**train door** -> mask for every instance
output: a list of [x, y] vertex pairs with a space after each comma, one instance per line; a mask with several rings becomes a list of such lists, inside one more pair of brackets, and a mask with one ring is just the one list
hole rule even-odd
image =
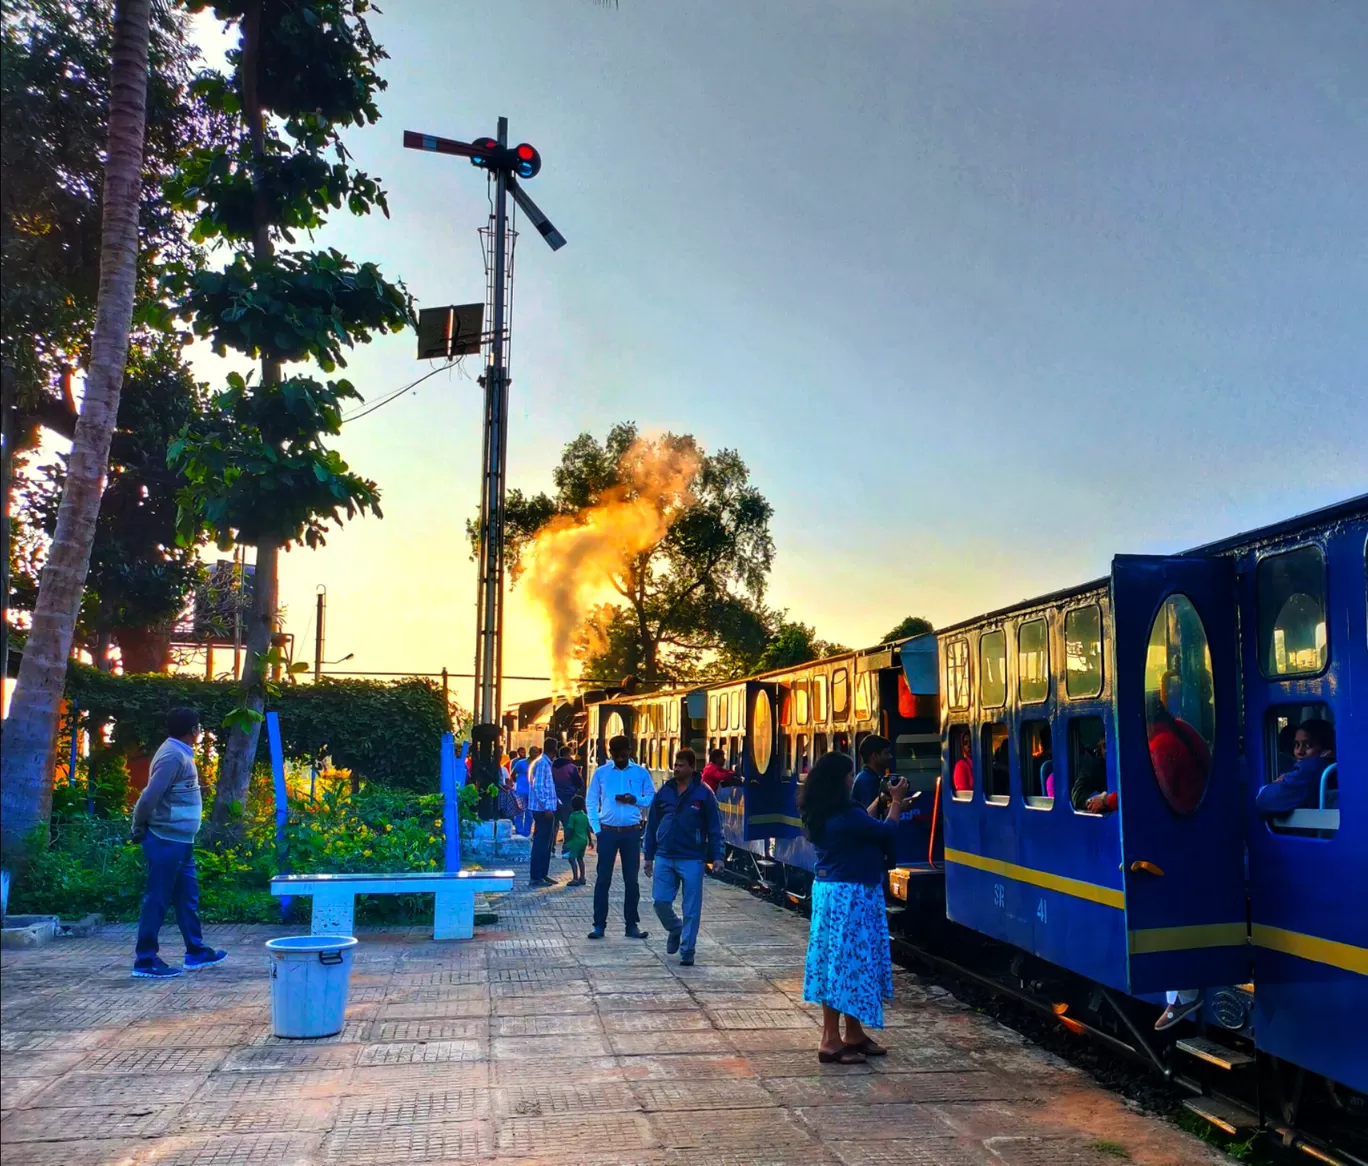
[[633, 755], [636, 750], [635, 728], [636, 711], [632, 706], [606, 703], [593, 706], [596, 714], [595, 734], [591, 743], [590, 772], [608, 760], [608, 742], [618, 735], [627, 736], [632, 743]]
[[1125, 922], [1128, 935], [1128, 987], [1133, 995], [1243, 982], [1248, 970], [1240, 773], [1234, 566], [1228, 559], [1117, 556], [1113, 561], [1111, 587]]
[[779, 740], [779, 692], [776, 684], [749, 681], [744, 690], [746, 731], [742, 751], [740, 775], [744, 778], [744, 827], [746, 840], [782, 837], [793, 837], [801, 833], [801, 822], [797, 816], [796, 785], [783, 779]]

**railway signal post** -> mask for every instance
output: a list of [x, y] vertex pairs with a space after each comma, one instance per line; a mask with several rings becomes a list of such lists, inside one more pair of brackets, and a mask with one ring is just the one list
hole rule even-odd
[[508, 226], [508, 199], [510, 195], [554, 251], [565, 245], [565, 239], [530, 198], [517, 180], [533, 178], [541, 168], [540, 154], [527, 142], [509, 148], [506, 117], [498, 118], [497, 138], [480, 138], [468, 143], [405, 130], [404, 147], [469, 158], [473, 165], [488, 171], [494, 190], [487, 261], [490, 319], [486, 369], [481, 381], [485, 393], [479, 535], [477, 616], [471, 774], [481, 789], [498, 780], [502, 666], [504, 532], [508, 401], [508, 310], [511, 285], [511, 251]]

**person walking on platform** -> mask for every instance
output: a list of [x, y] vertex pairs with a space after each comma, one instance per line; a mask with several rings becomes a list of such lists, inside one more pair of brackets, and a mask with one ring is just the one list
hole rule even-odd
[[146, 892], [140, 915], [132, 976], [159, 979], [178, 977], [182, 972], [159, 958], [159, 934], [168, 905], [173, 907], [186, 950], [182, 968], [193, 971], [223, 962], [228, 954], [204, 944], [198, 912], [198, 886], [194, 855], [194, 841], [202, 822], [202, 798], [193, 748], [199, 729], [198, 712], [189, 708], [175, 708], [167, 716], [167, 737], [151, 761], [148, 783], [137, 800], [132, 816], [131, 838], [142, 845], [148, 868]]
[[530, 885], [554, 885], [556, 881], [549, 877], [550, 860], [556, 831], [556, 813], [558, 804], [550, 761], [539, 747], [534, 746], [528, 751], [531, 770], [529, 781], [529, 807], [532, 817], [532, 846], [530, 862]]
[[[655, 794], [650, 805], [644, 843], [645, 872], [652, 880], [654, 910], [668, 931], [667, 953], [679, 953], [681, 966], [693, 966], [701, 915], [705, 864], [711, 869], [722, 862], [724, 841], [720, 813], [714, 792], [698, 777], [694, 751], [684, 747], [677, 752], [673, 770], [674, 781], [665, 783]], [[674, 901], [682, 885], [683, 921], [674, 912]]]
[[[888, 1051], [865, 1033], [864, 1026], [883, 1027], [883, 1001], [892, 999], [892, 965], [883, 886], [886, 869], [894, 865], [898, 824], [907, 791], [906, 779], [896, 776], [886, 790], [890, 803], [885, 822], [874, 819], [852, 794], [855, 778], [853, 762], [846, 754], [831, 752], [816, 761], [800, 793], [800, 812], [805, 829], [816, 850], [811, 897], [811, 919], [805, 971], [804, 1001], [823, 1005], [823, 1025], [817, 1059], [823, 1063], [856, 1064]], [[839, 1028], [844, 1018], [844, 1038]]]
[[655, 791], [649, 772], [631, 759], [630, 743], [625, 736], [616, 736], [609, 741], [610, 763], [602, 765], [592, 775], [586, 797], [586, 805], [590, 826], [597, 838], [598, 855], [594, 896], [594, 926], [587, 938], [602, 939], [605, 934], [614, 862], [620, 854], [624, 886], [624, 919], [627, 937], [645, 939], [648, 933], [639, 929], [639, 870], [643, 813], [650, 803]]

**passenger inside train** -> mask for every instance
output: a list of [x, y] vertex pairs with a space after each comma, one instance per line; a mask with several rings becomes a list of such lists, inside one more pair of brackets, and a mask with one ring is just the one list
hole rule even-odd
[[954, 730], [957, 740], [952, 751], [958, 756], [953, 769], [952, 778], [955, 798], [965, 800], [972, 797], [974, 786], [974, 776], [972, 756], [972, 737], [967, 727], [961, 727]]
[[721, 787], [743, 785], [743, 780], [731, 769], [726, 767], [726, 754], [721, 748], [715, 748], [709, 751], [709, 760], [702, 773], [701, 779], [715, 795]]
[[[1315, 808], [1320, 805], [1322, 776], [1335, 761], [1333, 725], [1328, 721], [1317, 717], [1302, 722], [1296, 726], [1292, 749], [1295, 764], [1292, 768], [1261, 788], [1256, 797], [1256, 808], [1261, 815], [1270, 816], [1282, 814], [1300, 808]], [[1327, 805], [1331, 795], [1327, 791]]]
[[1106, 790], [1106, 747], [1105, 730], [1102, 719], [1098, 717], [1076, 718], [1071, 728], [1073, 742], [1072, 773], [1070, 787], [1070, 800], [1075, 810], [1096, 813], [1114, 812], [1117, 808], [1117, 794]]
[[862, 767], [854, 780], [851, 797], [855, 804], [865, 807], [870, 814], [875, 813], [881, 794], [881, 785], [893, 762], [893, 746], [884, 736], [871, 734], [861, 742], [860, 751]]

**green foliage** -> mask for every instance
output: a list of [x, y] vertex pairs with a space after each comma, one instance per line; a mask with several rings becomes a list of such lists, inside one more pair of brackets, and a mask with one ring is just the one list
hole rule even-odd
[[818, 638], [814, 628], [800, 622], [784, 622], [780, 623], [772, 638], [755, 663], [755, 671], [761, 672], [796, 666], [823, 657], [838, 654], [847, 650], [843, 645], [833, 643]]
[[888, 643], [934, 632], [934, 626], [931, 621], [921, 617], [909, 616], [900, 621], [897, 625], [881, 638], [880, 643]]
[[[0, 351], [14, 372], [20, 449], [33, 442], [40, 424], [71, 437], [77, 416], [74, 403], [62, 387], [63, 370], [85, 364], [96, 306], [112, 42], [111, 5], [105, 0], [3, 0], [3, 70], [0, 74], [0, 186], [4, 193], [0, 232], [4, 277], [0, 290]], [[159, 298], [155, 275], [169, 264], [191, 269], [199, 262], [199, 248], [189, 240], [185, 215], [171, 203], [165, 182], [182, 159], [212, 141], [220, 146], [233, 141], [233, 126], [191, 91], [190, 80], [199, 55], [187, 36], [188, 17], [173, 5], [156, 4], [152, 14], [143, 197], [140, 213], [140, 302], [144, 308]]]
[[[371, 780], [413, 790], [436, 791], [441, 735], [452, 727], [439, 685], [419, 679], [385, 683], [361, 679], [324, 679], [315, 685], [282, 685], [272, 702], [280, 718], [282, 744], [286, 757], [304, 762], [327, 755], [334, 765]], [[241, 689], [234, 681], [210, 682], [183, 675], [113, 675], [74, 663], [68, 671], [67, 695], [93, 718], [112, 720], [113, 745], [120, 754], [153, 753], [165, 737], [164, 717], [171, 708], [183, 706], [198, 708], [204, 728], [221, 748], [227, 742], [229, 713], [240, 708]], [[258, 759], [266, 758], [265, 735], [258, 744]]]
[[[231, 350], [262, 361], [262, 376], [253, 384], [234, 373], [203, 424], [187, 426], [169, 449], [168, 462], [188, 479], [180, 498], [180, 538], [207, 531], [224, 547], [233, 543], [319, 546], [329, 525], [368, 511], [379, 515], [377, 484], [356, 474], [323, 441], [340, 433], [342, 402], [360, 397], [350, 382], [280, 377], [280, 364], [310, 360], [328, 374], [345, 365], [344, 349], [413, 324], [413, 304], [402, 284], [388, 282], [373, 263], [356, 264], [335, 250], [281, 250], [297, 230], [321, 227], [327, 210], [345, 206], [351, 214], [388, 213], [384, 191], [373, 178], [349, 167], [341, 130], [378, 120], [375, 95], [385, 87], [375, 68], [385, 55], [368, 32], [368, 0], [264, 0], [257, 26], [246, 20], [242, 0], [225, 0], [212, 6], [217, 18], [238, 22], [243, 38], [229, 56], [232, 74], [203, 72], [194, 84], [197, 97], [241, 129], [225, 146], [194, 151], [167, 187], [175, 210], [194, 219], [193, 238], [226, 242], [231, 257], [220, 270], [184, 269], [170, 274], [163, 285], [179, 302], [176, 313], [221, 356]], [[211, 6], [196, 0], [192, 12]]]
[[241, 254], [222, 271], [200, 271], [168, 285], [185, 294], [182, 315], [191, 320], [195, 335], [209, 338], [214, 352], [223, 357], [230, 348], [251, 357], [283, 362], [314, 360], [326, 373], [346, 364], [342, 348], [369, 341], [374, 333], [398, 332], [412, 324], [412, 301], [402, 287], [383, 280], [375, 264], [355, 265], [334, 249], [310, 253], [282, 253], [269, 260], [253, 260]]
[[130, 775], [125, 754], [117, 748], [99, 746], [91, 750], [90, 756], [79, 761], [76, 783], [60, 780], [54, 787], [52, 813], [54, 820], [71, 821], [86, 815], [88, 797], [93, 796], [95, 815], [100, 818], [124, 817], [129, 811], [132, 803]]
[[[75, 639], [93, 652], [101, 637], [113, 637], [124, 650], [126, 670], [157, 667], [139, 660], [137, 650], [146, 636], [145, 630], [173, 619], [203, 575], [194, 545], [176, 545], [177, 492], [182, 482], [166, 465], [167, 442], [186, 424], [203, 415], [203, 390], [183, 363], [177, 343], [160, 340], [131, 349], [111, 447], [107, 483], [101, 504]], [[16, 496], [22, 523], [50, 539], [55, 529], [65, 474], [65, 459], [23, 476]], [[31, 611], [37, 592], [36, 570], [25, 571], [18, 582], [15, 607]]]
[[[311, 802], [304, 781], [293, 781], [283, 850], [277, 850], [270, 767], [258, 765], [242, 836], [234, 845], [216, 850], [196, 848], [201, 914], [207, 923], [274, 922], [280, 919], [280, 900], [269, 893], [269, 879], [285, 867], [297, 873], [403, 872], [441, 869], [445, 849], [441, 797], [402, 791], [369, 783], [352, 796], [342, 784], [325, 785]], [[72, 919], [96, 911], [113, 920], [136, 920], [146, 876], [140, 847], [128, 841], [128, 817], [105, 820], [80, 815], [54, 823], [50, 835], [41, 830], [29, 843], [30, 863], [12, 890], [10, 907], [13, 912], [53, 913]], [[414, 896], [379, 896], [357, 902], [360, 922], [430, 920], [431, 904]], [[461, 788], [460, 825], [467, 837], [474, 826], [477, 795], [473, 787]], [[302, 923], [308, 919], [309, 899], [295, 899], [290, 918]]]
[[341, 401], [360, 397], [348, 380], [322, 383], [307, 377], [290, 378], [266, 389], [252, 389], [238, 373], [229, 375], [229, 388], [215, 397], [208, 415], [197, 431], [189, 429], [169, 445], [168, 462], [182, 473], [186, 484], [179, 495], [178, 536], [187, 542], [206, 529], [224, 550], [235, 540], [256, 544], [268, 536], [281, 543], [302, 542], [313, 548], [325, 542], [329, 526], [368, 510], [380, 516], [377, 484], [354, 473], [336, 451], [325, 448], [320, 437], [341, 431]]

